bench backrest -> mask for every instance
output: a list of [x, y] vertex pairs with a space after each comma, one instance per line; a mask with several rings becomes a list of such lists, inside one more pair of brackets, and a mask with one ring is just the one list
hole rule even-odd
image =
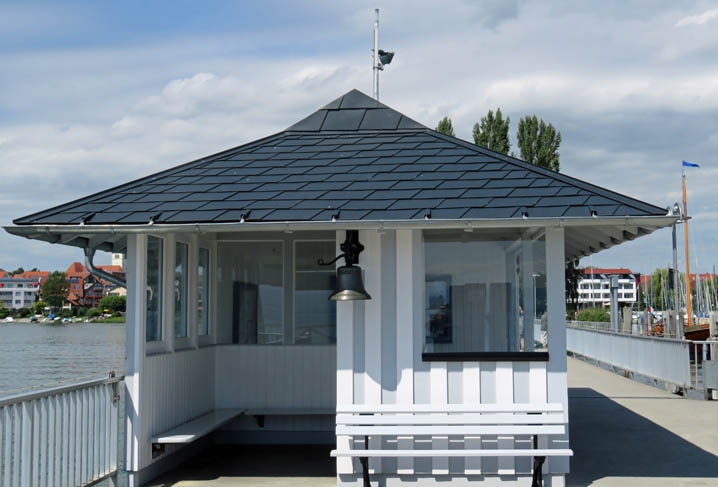
[[433, 435], [519, 435], [564, 434], [566, 422], [561, 404], [483, 404], [477, 405], [356, 405], [337, 406], [336, 434], [352, 436], [357, 435]]

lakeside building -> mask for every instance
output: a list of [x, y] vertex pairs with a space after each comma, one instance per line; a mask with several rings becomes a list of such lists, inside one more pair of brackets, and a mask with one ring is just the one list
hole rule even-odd
[[602, 306], [606, 307], [610, 306], [610, 281], [612, 276], [618, 276], [619, 280], [618, 297], [619, 306], [633, 306], [638, 300], [638, 285], [641, 275], [634, 273], [629, 269], [625, 268], [595, 268], [588, 267], [583, 270], [584, 276], [579, 280], [578, 287], [578, 302], [580, 307], [585, 307]]
[[39, 282], [33, 279], [27, 279], [12, 277], [0, 277], [0, 299], [4, 308], [9, 309], [18, 310], [24, 308], [32, 308], [37, 300], [41, 288]]
[[549, 487], [563, 487], [569, 467], [565, 263], [674, 224], [680, 218], [661, 208], [437, 132], [353, 89], [282, 132], [16, 220], [5, 229], [13, 235], [83, 248], [90, 263], [96, 250], [127, 253], [127, 298], [125, 399], [126, 461], [129, 486], [142, 485], [212, 443], [334, 444], [338, 487], [361, 485], [365, 475], [381, 485], [529, 486], [541, 474]]
[[[118, 286], [91, 274], [85, 266], [79, 262], [73, 262], [65, 272], [66, 281], [70, 284], [70, 287], [67, 299], [69, 306], [86, 307], [94, 307], [98, 306], [100, 300], [111, 293]], [[96, 266], [100, 269], [116, 276], [121, 279], [125, 279], [125, 272], [120, 266], [114, 265], [107, 265], [105, 266]]]

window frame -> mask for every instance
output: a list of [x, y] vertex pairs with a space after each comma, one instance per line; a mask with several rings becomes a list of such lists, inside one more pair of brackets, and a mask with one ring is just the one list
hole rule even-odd
[[[191, 253], [192, 246], [190, 242], [180, 238], [174, 238], [174, 255], [172, 261], [175, 264], [171, 266], [172, 282], [172, 297], [171, 301], [172, 305], [171, 323], [172, 335], [175, 344], [175, 348], [185, 348], [189, 346], [191, 341], [190, 310], [190, 290], [191, 281], [190, 277], [191, 271]], [[186, 247], [185, 269], [183, 271], [185, 283], [184, 296], [184, 305], [185, 335], [181, 336], [176, 335], [176, 303], [174, 294], [177, 262], [177, 248], [182, 245]]]
[[[501, 362], [509, 361], [514, 362], [549, 362], [549, 350], [542, 351], [426, 351], [425, 348], [427, 344], [425, 326], [422, 317], [422, 351], [421, 356], [422, 362], [464, 362], [468, 361]], [[426, 279], [427, 275], [426, 266], [426, 247], [425, 233], [421, 231], [421, 243], [423, 258], [422, 266], [424, 275], [421, 281], [422, 314], [426, 309]], [[519, 241], [526, 239], [536, 240], [544, 239], [544, 259], [548, 258], [548, 247], [545, 241], [545, 229], [537, 228], [526, 232], [521, 235]]]
[[[194, 288], [196, 301], [194, 303], [194, 311], [196, 326], [195, 333], [199, 340], [211, 336], [212, 328], [209, 313], [212, 308], [209, 304], [212, 298], [212, 291], [211, 280], [213, 276], [211, 269], [212, 255], [213, 253], [209, 245], [200, 242], [197, 248], [197, 257], [195, 269], [196, 275], [196, 280]], [[201, 295], [200, 288], [200, 283], [204, 291], [203, 308], [203, 321], [206, 322], [206, 333], [200, 333], [200, 329], [202, 324], [199, 319], [199, 304]], [[207, 252], [207, 260], [205, 268], [205, 275], [203, 279], [200, 275], [199, 271], [201, 260], [201, 254], [203, 250]]]
[[[273, 346], [336, 347], [336, 343], [326, 344], [297, 344], [295, 338], [295, 248], [294, 241], [302, 241], [333, 242], [338, 247], [336, 232], [331, 230], [323, 231], [304, 231], [300, 233], [269, 231], [260, 231], [244, 234], [217, 234], [213, 244], [213, 262], [210, 267], [214, 272], [211, 283], [214, 290], [212, 299], [214, 311], [211, 316], [214, 324], [213, 331], [214, 343], [218, 345], [237, 346]], [[283, 285], [284, 292], [283, 307], [284, 338], [283, 343], [274, 345], [248, 344], [232, 344], [231, 324], [226, 322], [216, 315], [216, 311], [220, 304], [220, 296], [228, 282], [221, 274], [220, 269], [224, 269], [219, 260], [223, 245], [229, 245], [237, 243], [251, 243], [254, 242], [281, 242], [283, 247]]]
[[[147, 234], [143, 248], [145, 264], [144, 267], [144, 279], [142, 280], [143, 298], [142, 308], [143, 312], [144, 332], [143, 336], [146, 355], [150, 355], [168, 351], [167, 331], [165, 326], [167, 312], [166, 305], [166, 270], [168, 239], [166, 236], [151, 234]], [[147, 284], [147, 274], [149, 269], [147, 259], [150, 238], [156, 238], [160, 243], [161, 254], [159, 275], [161, 280], [160, 302], [158, 304], [158, 309], [160, 316], [157, 325], [159, 329], [159, 338], [156, 340], [147, 340], [147, 305], [146, 296], [148, 291]]]
[[[317, 344], [296, 344], [296, 332], [297, 328], [296, 317], [296, 297], [297, 289], [296, 285], [297, 271], [297, 243], [315, 242], [320, 243], [332, 243], [336, 250], [336, 235], [333, 239], [327, 238], [302, 238], [292, 239], [292, 287], [291, 291], [292, 307], [291, 327], [292, 331], [292, 341], [291, 345], [309, 346], [326, 345], [336, 345], [336, 334], [335, 335], [335, 343]], [[333, 271], [336, 272], [336, 265], [327, 266]], [[335, 313], [335, 333], [336, 333], [337, 321]], [[319, 258], [323, 256], [316, 256]]]

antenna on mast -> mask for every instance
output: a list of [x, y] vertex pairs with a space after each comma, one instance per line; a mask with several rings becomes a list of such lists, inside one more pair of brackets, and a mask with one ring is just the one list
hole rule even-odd
[[374, 10], [376, 16], [374, 30], [374, 47], [372, 51], [373, 55], [373, 96], [378, 102], [379, 98], [379, 71], [384, 69], [384, 65], [390, 64], [394, 56], [394, 52], [390, 52], [379, 49], [379, 10], [378, 8]]

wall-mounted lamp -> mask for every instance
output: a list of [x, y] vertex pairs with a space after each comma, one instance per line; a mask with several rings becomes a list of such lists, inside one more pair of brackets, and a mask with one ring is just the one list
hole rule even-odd
[[345, 243], [340, 244], [340, 248], [343, 253], [338, 256], [331, 261], [327, 262], [320, 258], [317, 262], [320, 265], [331, 265], [341, 258], [345, 258], [345, 265], [338, 268], [337, 273], [336, 290], [329, 298], [329, 300], [337, 301], [352, 300], [367, 300], [372, 298], [364, 288], [361, 268], [357, 266], [359, 255], [364, 249], [364, 246], [358, 241], [358, 230], [347, 230]]

